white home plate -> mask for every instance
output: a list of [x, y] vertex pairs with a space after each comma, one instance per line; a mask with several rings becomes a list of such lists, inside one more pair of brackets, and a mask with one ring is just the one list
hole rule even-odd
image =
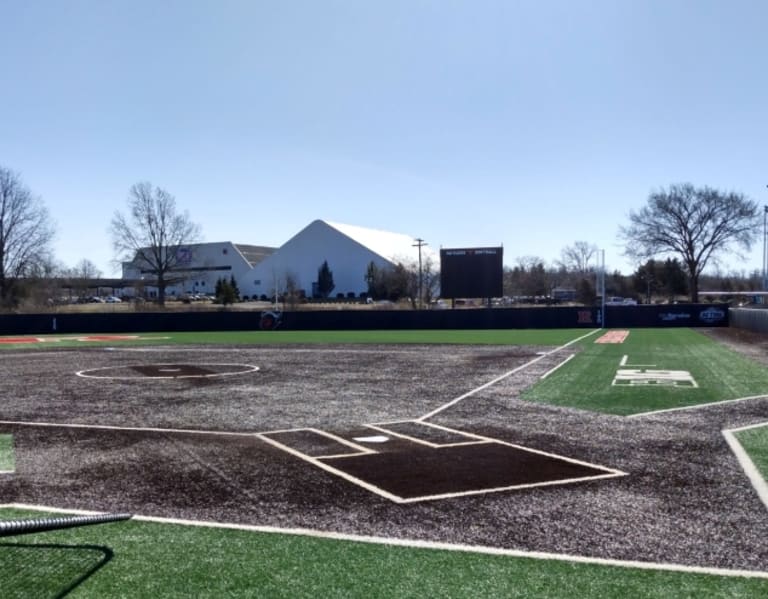
[[355, 437], [354, 440], [358, 442], [371, 443], [382, 443], [386, 442], [390, 440], [389, 438], [383, 435], [373, 435], [375, 436], [359, 437]]

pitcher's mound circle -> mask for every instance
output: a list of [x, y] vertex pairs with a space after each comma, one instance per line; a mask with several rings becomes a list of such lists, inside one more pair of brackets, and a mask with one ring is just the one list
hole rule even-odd
[[112, 379], [131, 379], [135, 380], [148, 379], [175, 379], [198, 378], [211, 378], [243, 374], [258, 371], [258, 366], [246, 364], [175, 364], [155, 364], [112, 366], [85, 370], [75, 373], [79, 376], [87, 378]]

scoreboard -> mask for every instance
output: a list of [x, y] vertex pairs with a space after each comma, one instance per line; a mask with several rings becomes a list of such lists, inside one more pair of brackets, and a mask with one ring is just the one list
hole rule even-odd
[[440, 249], [440, 262], [441, 298], [484, 298], [501, 297], [503, 293], [503, 247], [487, 247], [481, 248]]

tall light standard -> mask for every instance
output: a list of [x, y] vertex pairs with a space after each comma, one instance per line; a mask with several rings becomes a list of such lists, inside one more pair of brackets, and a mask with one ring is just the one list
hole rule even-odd
[[763, 291], [768, 291], [768, 205], [764, 205], [763, 233], [763, 268], [762, 272], [763, 278]]
[[420, 309], [422, 305], [422, 247], [428, 244], [424, 240], [420, 238], [416, 238], [415, 242], [411, 247], [418, 247], [418, 261], [419, 267], [418, 276], [418, 303]]

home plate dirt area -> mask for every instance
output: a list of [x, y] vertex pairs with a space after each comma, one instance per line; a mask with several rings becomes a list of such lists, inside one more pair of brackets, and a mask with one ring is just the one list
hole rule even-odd
[[478, 545], [594, 557], [740, 569], [768, 570], [768, 514], [720, 432], [766, 418], [768, 401], [758, 400], [631, 418], [595, 414], [521, 401], [520, 393], [576, 350], [535, 347], [357, 345], [353, 346], [101, 348], [3, 352], [0, 385], [0, 434], [13, 434], [16, 472], [0, 475], [0, 502], [86, 510], [131, 512], [144, 515]]

